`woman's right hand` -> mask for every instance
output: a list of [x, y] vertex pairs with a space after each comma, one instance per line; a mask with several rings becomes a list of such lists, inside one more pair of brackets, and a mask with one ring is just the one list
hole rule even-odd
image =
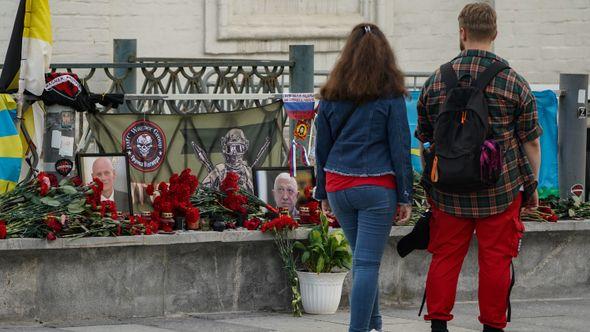
[[412, 207], [410, 204], [398, 204], [395, 220], [396, 225], [406, 225], [409, 221], [411, 217]]
[[328, 200], [327, 199], [323, 199], [321, 202], [321, 209], [324, 214], [325, 215], [329, 218], [335, 218], [334, 214], [333, 213]]

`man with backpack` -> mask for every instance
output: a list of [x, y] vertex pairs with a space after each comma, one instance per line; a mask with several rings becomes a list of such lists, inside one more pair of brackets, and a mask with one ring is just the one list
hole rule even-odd
[[432, 332], [447, 332], [447, 321], [451, 320], [460, 270], [474, 232], [478, 240], [479, 286], [478, 294], [480, 313], [479, 320], [483, 325], [483, 331], [503, 331], [510, 316], [509, 295], [515, 275], [511, 268], [512, 258], [517, 256], [524, 228], [520, 218], [521, 208], [536, 208], [538, 201], [536, 189], [540, 163], [540, 136], [542, 132], [537, 120], [536, 104], [528, 83], [510, 67], [506, 61], [491, 52], [493, 42], [497, 35], [495, 10], [486, 3], [474, 3], [464, 7], [459, 16], [461, 53], [434, 73], [425, 83], [418, 102], [418, 125], [415, 136], [421, 141], [424, 166], [422, 182], [427, 192], [432, 210], [428, 250], [433, 254], [426, 282], [426, 300], [428, 313], [424, 319], [431, 320]]

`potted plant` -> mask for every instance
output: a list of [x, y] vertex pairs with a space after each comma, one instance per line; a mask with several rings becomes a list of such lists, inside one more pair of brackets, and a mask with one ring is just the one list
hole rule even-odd
[[297, 271], [301, 293], [303, 307], [306, 312], [312, 314], [332, 314], [337, 311], [341, 296], [344, 279], [352, 265], [352, 257], [350, 247], [341, 229], [330, 231], [328, 218], [322, 214], [320, 218], [321, 223], [312, 228], [308, 236], [308, 244], [296, 241], [293, 247], [301, 252], [300, 258], [305, 271]]

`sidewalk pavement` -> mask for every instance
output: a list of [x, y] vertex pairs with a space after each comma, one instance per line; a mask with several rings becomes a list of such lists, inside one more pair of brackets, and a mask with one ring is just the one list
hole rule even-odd
[[[166, 332], [174, 331], [189, 332], [232, 332], [279, 331], [302, 331], [347, 332], [348, 311], [341, 311], [333, 315], [305, 315], [300, 318], [293, 317], [288, 313], [279, 313], [269, 312], [198, 314], [174, 317], [156, 318], [139, 318], [120, 321], [98, 321], [68, 322], [61, 324], [32, 324], [8, 325], [0, 322], [0, 331], [31, 332]], [[513, 322], [506, 331], [513, 332], [566, 332], [589, 331], [588, 322], [590, 318], [590, 294], [579, 298], [536, 300], [532, 301], [513, 301]], [[417, 316], [417, 308], [387, 308], [383, 310], [384, 331], [415, 332], [430, 332], [429, 325]], [[477, 304], [473, 302], [463, 302], [456, 305], [454, 311], [455, 318], [449, 325], [449, 332], [466, 332], [481, 331], [481, 327], [477, 320]]]

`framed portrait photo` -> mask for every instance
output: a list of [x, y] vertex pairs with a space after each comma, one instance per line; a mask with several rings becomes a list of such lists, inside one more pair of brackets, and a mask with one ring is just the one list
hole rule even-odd
[[91, 183], [93, 178], [97, 178], [103, 182], [103, 191], [101, 197], [101, 201], [108, 200], [115, 201], [116, 209], [124, 214], [133, 214], [133, 205], [131, 199], [129, 166], [128, 162], [127, 155], [122, 153], [115, 153], [111, 154], [78, 154], [76, 159], [77, 163], [78, 174], [83, 183]]
[[289, 168], [285, 167], [267, 167], [263, 168], [253, 168], [253, 174], [255, 195], [272, 206], [279, 208], [288, 208], [290, 215], [294, 218], [298, 218], [299, 214], [298, 209], [300, 202], [305, 201], [305, 196], [304, 191], [307, 186], [315, 186], [314, 167], [298, 167], [295, 178], [291, 177], [289, 173]]

